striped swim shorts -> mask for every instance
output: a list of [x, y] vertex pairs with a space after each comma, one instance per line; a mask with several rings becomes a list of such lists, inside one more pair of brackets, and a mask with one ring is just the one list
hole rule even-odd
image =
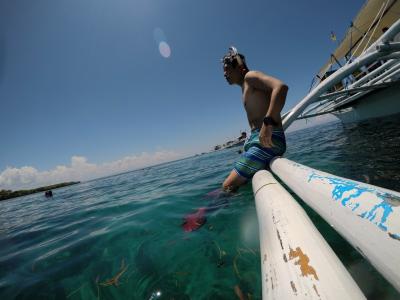
[[256, 129], [252, 131], [250, 136], [244, 145], [244, 151], [239, 160], [235, 164], [234, 169], [239, 175], [248, 179], [252, 178], [255, 173], [260, 170], [269, 168], [269, 163], [273, 157], [283, 155], [286, 150], [286, 142], [284, 132], [282, 128], [278, 128], [273, 130], [272, 137], [273, 148], [266, 148], [261, 145], [259, 139], [259, 134], [260, 130]]

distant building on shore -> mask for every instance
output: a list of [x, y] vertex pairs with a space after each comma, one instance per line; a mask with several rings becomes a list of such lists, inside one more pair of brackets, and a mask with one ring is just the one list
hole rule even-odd
[[230, 148], [237, 146], [240, 146], [244, 144], [247, 137], [247, 133], [243, 131], [239, 137], [234, 140], [229, 141], [225, 143], [222, 145], [217, 145], [214, 147], [214, 151]]

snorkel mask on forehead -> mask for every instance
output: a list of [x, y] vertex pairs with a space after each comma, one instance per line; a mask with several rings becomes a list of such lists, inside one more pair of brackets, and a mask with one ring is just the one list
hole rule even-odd
[[238, 53], [237, 49], [233, 46], [231, 46], [230, 48], [229, 46], [228, 52], [221, 60], [222, 63], [225, 64], [235, 67], [237, 62], [238, 65], [242, 65], [243, 64], [244, 56]]

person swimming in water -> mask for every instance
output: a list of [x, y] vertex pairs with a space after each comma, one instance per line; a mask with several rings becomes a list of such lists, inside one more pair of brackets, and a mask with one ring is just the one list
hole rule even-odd
[[241, 156], [235, 164], [233, 169], [223, 183], [223, 191], [234, 192], [242, 185], [246, 184], [253, 176], [257, 171], [269, 168], [269, 163], [273, 157], [283, 155], [286, 150], [286, 143], [280, 114], [284, 106], [288, 90], [288, 86], [280, 80], [258, 71], [250, 71], [246, 64], [244, 55], [240, 54], [235, 47], [230, 47], [228, 53], [223, 56], [222, 60], [224, 76], [227, 81], [230, 85], [237, 85], [241, 87], [243, 105], [246, 112], [251, 131], [251, 135], [244, 145], [244, 151]]

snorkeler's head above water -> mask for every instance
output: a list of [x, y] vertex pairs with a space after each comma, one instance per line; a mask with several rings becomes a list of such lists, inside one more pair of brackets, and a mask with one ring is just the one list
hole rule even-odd
[[227, 80], [229, 84], [241, 84], [245, 75], [248, 71], [248, 68], [246, 64], [244, 55], [239, 53], [235, 47], [231, 46], [228, 51], [228, 53], [224, 55], [221, 61], [223, 65], [224, 75], [225, 79]]

